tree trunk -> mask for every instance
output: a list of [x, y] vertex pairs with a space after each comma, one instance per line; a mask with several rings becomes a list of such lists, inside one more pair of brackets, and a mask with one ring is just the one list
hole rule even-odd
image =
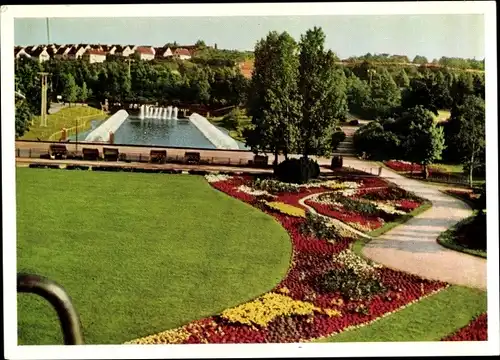
[[275, 150], [274, 155], [275, 155], [274, 166], [274, 170], [276, 171], [278, 164], [278, 150]]
[[425, 164], [423, 166], [424, 179], [428, 179], [428, 166], [429, 165]]
[[473, 185], [473, 173], [474, 165], [473, 167], [474, 161], [474, 153], [472, 153], [469, 166], [469, 185], [472, 189]]

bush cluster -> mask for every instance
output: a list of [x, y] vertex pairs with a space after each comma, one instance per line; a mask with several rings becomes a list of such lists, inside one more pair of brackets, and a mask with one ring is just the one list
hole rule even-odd
[[303, 157], [299, 159], [289, 159], [282, 162], [276, 167], [275, 174], [279, 180], [283, 182], [290, 183], [303, 184], [308, 182], [309, 180], [318, 178], [320, 173], [320, 169], [318, 164], [315, 160], [309, 159]]

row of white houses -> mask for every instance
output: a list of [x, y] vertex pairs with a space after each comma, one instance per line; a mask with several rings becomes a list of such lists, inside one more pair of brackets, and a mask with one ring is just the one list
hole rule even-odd
[[33, 58], [41, 62], [47, 61], [52, 58], [59, 59], [84, 59], [91, 63], [104, 62], [109, 55], [128, 57], [136, 53], [141, 60], [165, 59], [169, 57], [176, 57], [182, 60], [186, 60], [191, 58], [192, 52], [196, 50], [196, 46], [180, 46], [176, 47], [172, 46], [155, 47], [151, 46], [123, 45], [99, 45], [82, 44], [60, 45], [53, 44], [49, 45], [39, 45], [22, 47], [17, 45], [14, 50], [14, 55], [16, 59], [23, 56]]

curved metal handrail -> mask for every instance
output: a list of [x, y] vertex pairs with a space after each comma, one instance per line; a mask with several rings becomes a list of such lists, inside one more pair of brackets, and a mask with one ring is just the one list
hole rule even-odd
[[63, 333], [65, 345], [80, 345], [84, 344], [83, 336], [78, 314], [69, 296], [61, 286], [55, 282], [47, 278], [37, 275], [31, 274], [17, 273], [17, 293], [33, 293], [41, 296], [47, 300], [53, 306], [57, 313], [61, 324], [61, 328]]

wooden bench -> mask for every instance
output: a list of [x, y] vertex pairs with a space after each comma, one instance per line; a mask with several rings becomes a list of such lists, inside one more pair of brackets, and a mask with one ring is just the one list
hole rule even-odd
[[150, 153], [150, 162], [152, 163], [156, 163], [165, 164], [167, 159], [167, 151], [165, 150], [151, 150]]
[[264, 168], [268, 166], [268, 160], [269, 160], [268, 156], [259, 155], [255, 155], [253, 160], [252, 164], [257, 167], [264, 167]]
[[185, 152], [184, 159], [185, 162], [189, 164], [190, 163], [199, 164], [201, 159], [200, 153], [198, 152]]
[[99, 160], [99, 150], [94, 148], [83, 148], [82, 150], [83, 156], [83, 160], [88, 160], [95, 161]]
[[66, 146], [61, 144], [51, 144], [49, 147], [49, 155], [51, 159], [65, 159], [66, 157], [68, 152]]
[[118, 161], [119, 155], [119, 150], [116, 148], [108, 148], [104, 147], [103, 150], [103, 154], [105, 162], [106, 161], [114, 161], [114, 162]]

